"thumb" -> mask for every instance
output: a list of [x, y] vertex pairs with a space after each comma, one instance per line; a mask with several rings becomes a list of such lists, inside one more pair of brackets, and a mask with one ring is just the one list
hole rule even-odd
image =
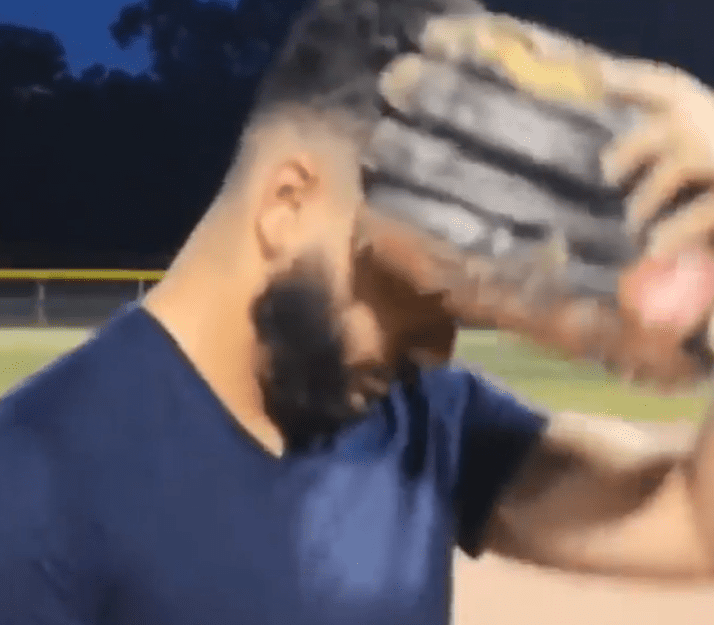
[[632, 269], [624, 274], [620, 282], [620, 300], [624, 308], [633, 312], [645, 327], [658, 327], [666, 329], [683, 338], [693, 331], [704, 317], [710, 313], [714, 297], [714, 259], [704, 249], [694, 249], [682, 252], [674, 258], [645, 258]]
[[616, 58], [603, 56], [600, 60], [603, 84], [607, 95], [611, 98], [625, 102], [658, 108], [666, 106], [681, 93], [687, 80], [688, 75], [680, 70], [657, 62], [643, 59]]

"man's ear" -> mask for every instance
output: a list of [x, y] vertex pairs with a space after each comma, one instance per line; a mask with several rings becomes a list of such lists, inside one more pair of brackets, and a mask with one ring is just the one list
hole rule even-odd
[[300, 244], [300, 219], [306, 205], [313, 199], [318, 187], [318, 171], [313, 159], [306, 155], [301, 155], [279, 165], [265, 181], [256, 218], [256, 233], [267, 258], [274, 259], [281, 256], [291, 256], [293, 249]]

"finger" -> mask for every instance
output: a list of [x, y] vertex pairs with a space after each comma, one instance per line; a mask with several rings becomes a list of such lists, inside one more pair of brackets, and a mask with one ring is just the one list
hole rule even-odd
[[684, 208], [680, 209], [671, 217], [659, 223], [651, 233], [648, 240], [647, 251], [649, 255], [654, 257], [669, 256], [684, 248], [701, 243], [707, 243], [714, 232], [714, 195], [711, 191], [700, 196]]
[[658, 120], [658, 121], [642, 125], [635, 130], [613, 141], [601, 154], [600, 160], [603, 176], [606, 182], [614, 186], [619, 186], [632, 177], [642, 166], [650, 164], [657, 158], [667, 152], [668, 132], [666, 124]]
[[420, 54], [406, 54], [399, 57], [385, 68], [379, 78], [379, 91], [388, 103], [396, 109], [407, 114], [412, 114], [419, 109], [418, 98], [420, 89], [426, 70], [426, 61]]
[[647, 257], [622, 275], [621, 282], [621, 293], [620, 300], [623, 307], [635, 314], [643, 328], [660, 328], [669, 332], [673, 338], [679, 337], [680, 341], [691, 335], [709, 313], [714, 297], [714, 260], [708, 252], [697, 248], [683, 251], [676, 257]]
[[[668, 159], [657, 164], [629, 199], [626, 221], [628, 230], [633, 234], [641, 231], [642, 227], [655, 217], [660, 210], [675, 199], [679, 192], [694, 184], [707, 182], [714, 180], [714, 173], [711, 169], [695, 165], [684, 165], [674, 159]], [[685, 214], [677, 211], [671, 219], [676, 220]]]
[[480, 48], [477, 42], [477, 33], [481, 28], [481, 24], [488, 23], [490, 17], [486, 16], [465, 17], [461, 16], [450, 16], [446, 17], [439, 17], [428, 20], [419, 38], [418, 44], [420, 49], [426, 54], [436, 59], [458, 62], [480, 56]]
[[374, 135], [368, 161], [376, 176], [367, 189], [368, 202], [388, 214], [395, 214], [420, 228], [447, 240], [458, 248], [483, 253], [490, 238], [493, 244], [493, 254], [508, 252], [511, 244], [508, 227], [525, 226], [522, 232], [530, 230], [532, 242], [554, 228], [562, 230], [573, 252], [587, 262], [617, 265], [630, 260], [637, 252], [636, 246], [623, 230], [621, 217], [606, 217], [616, 211], [607, 208], [605, 199], [591, 198], [566, 198], [539, 180], [534, 180], [504, 170], [487, 162], [472, 160], [447, 140], [429, 135], [391, 119], [382, 122]]
[[531, 25], [504, 14], [483, 13], [474, 16], [452, 15], [435, 17], [428, 20], [418, 39], [418, 46], [426, 55], [436, 59], [457, 63], [466, 62], [483, 62], [492, 57], [494, 52], [505, 44], [516, 45], [526, 50], [534, 52], [540, 47], [534, 38], [535, 28]]
[[427, 55], [452, 62], [481, 61], [492, 56], [500, 47], [517, 46], [538, 57], [564, 58], [580, 56], [586, 51], [590, 53], [595, 52], [593, 48], [569, 35], [545, 28], [541, 25], [518, 19], [506, 14], [490, 13], [482, 13], [475, 16], [440, 16], [428, 20], [419, 38], [419, 46]]
[[695, 79], [683, 70], [655, 61], [640, 59], [630, 59], [607, 57], [603, 57], [600, 62], [604, 89], [609, 97], [622, 101], [634, 103], [655, 108], [665, 108], [670, 107], [677, 102], [684, 90], [692, 88], [696, 83]]
[[384, 214], [411, 224], [424, 231], [452, 244], [457, 248], [482, 253], [491, 253], [494, 243], [494, 238], [498, 229], [497, 219], [493, 216], [489, 218], [483, 214], [477, 214], [457, 204], [445, 202], [415, 194], [408, 191], [389, 186], [376, 185], [368, 194], [369, 206]]
[[438, 196], [446, 202], [466, 205], [476, 213], [483, 212], [519, 222], [534, 224], [559, 224], [567, 231], [571, 225], [577, 229], [593, 223], [601, 224], [605, 219], [588, 214], [591, 208], [587, 200], [565, 198], [549, 187], [486, 162], [473, 159], [463, 153], [449, 140], [434, 136], [389, 119], [382, 122], [373, 136], [369, 160], [378, 172], [417, 188], [432, 196]]
[[545, 57], [565, 59], [569, 58], [574, 59], [587, 57], [595, 59], [606, 53], [585, 42], [576, 38], [569, 34], [545, 27], [539, 24], [530, 23], [514, 20], [524, 29], [540, 57]]
[[392, 63], [380, 77], [380, 91], [388, 103], [410, 119], [430, 128], [437, 127], [445, 129], [463, 144], [489, 147], [515, 154], [596, 187], [602, 183], [597, 156], [612, 136], [611, 131], [591, 116], [543, 107], [525, 98], [514, 96], [512, 89], [505, 85], [479, 79], [449, 65], [432, 61], [416, 55], [407, 55]]
[[[615, 294], [617, 284], [617, 266], [625, 264], [635, 257], [635, 251], [623, 234], [619, 220], [594, 219], [575, 215], [559, 237], [553, 237], [543, 248], [543, 240], [534, 240], [519, 236], [513, 226], [500, 220], [498, 215], [482, 212], [477, 214], [457, 204], [453, 204], [418, 195], [408, 190], [388, 185], [377, 184], [367, 193], [370, 209], [407, 224], [452, 246], [458, 251], [485, 259], [503, 259], [516, 256], [530, 261], [540, 274], [558, 273], [575, 293]], [[525, 276], [518, 263], [511, 273], [516, 282]], [[467, 279], [474, 277], [475, 267], [466, 263], [465, 268]], [[597, 260], [588, 256], [592, 252]]]

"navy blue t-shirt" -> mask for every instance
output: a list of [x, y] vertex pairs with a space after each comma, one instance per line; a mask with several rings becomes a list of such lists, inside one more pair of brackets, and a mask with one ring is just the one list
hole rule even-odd
[[468, 372], [445, 368], [424, 373], [411, 391], [397, 384], [365, 420], [342, 433], [330, 449], [275, 458], [263, 450], [236, 423], [161, 326], [146, 312], [136, 307], [116, 317], [90, 341], [24, 383], [0, 401], [0, 623], [8, 624], [295, 625], [447, 625], [450, 614], [452, 549], [457, 545], [472, 553], [496, 499], [545, 423], [509, 396]]

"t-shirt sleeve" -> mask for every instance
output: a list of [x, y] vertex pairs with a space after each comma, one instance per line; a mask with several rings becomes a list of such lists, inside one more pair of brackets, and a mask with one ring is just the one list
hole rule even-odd
[[498, 500], [529, 452], [537, 442], [547, 423], [547, 418], [518, 400], [509, 392], [479, 376], [467, 371], [452, 370], [453, 382], [458, 389], [458, 400], [452, 404], [459, 434], [456, 449], [456, 481], [454, 499], [457, 521], [457, 538], [459, 546], [467, 553], [474, 555], [478, 552], [486, 525]]
[[92, 593], [89, 586], [95, 583], [86, 573], [87, 543], [77, 541], [74, 553], [69, 553], [72, 537], [82, 530], [70, 526], [75, 519], [58, 512], [50, 464], [34, 436], [15, 430], [10, 433], [0, 427], [0, 623], [11, 625], [86, 625], [94, 622], [93, 607], [88, 600]]

